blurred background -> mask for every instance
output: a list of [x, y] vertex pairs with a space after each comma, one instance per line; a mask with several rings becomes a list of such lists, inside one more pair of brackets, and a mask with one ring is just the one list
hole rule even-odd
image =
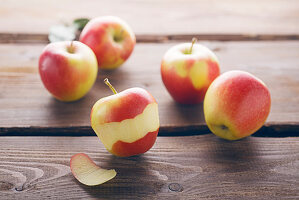
[[89, 0], [53, 0], [49, 1], [41, 0], [28, 0], [24, 1], [14, 0], [0, 0], [0, 33], [27, 33], [46, 34], [52, 25], [64, 23], [70, 23], [73, 19], [84, 17], [91, 18], [104, 15], [115, 15], [120, 17], [129, 23], [137, 35], [140, 34], [297, 34], [299, 31], [299, 4], [297, 0], [245, 0], [241, 1], [237, 0], [135, 0], [111, 0], [107, 1]]

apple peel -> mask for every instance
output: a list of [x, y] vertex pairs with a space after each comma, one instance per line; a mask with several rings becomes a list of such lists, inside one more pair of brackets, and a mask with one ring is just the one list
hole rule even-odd
[[102, 184], [114, 178], [117, 174], [115, 170], [113, 169], [109, 170], [103, 169], [96, 165], [94, 161], [87, 155], [83, 153], [79, 153], [72, 156], [70, 162], [70, 166], [72, 173], [77, 180], [84, 185], [93, 186]]

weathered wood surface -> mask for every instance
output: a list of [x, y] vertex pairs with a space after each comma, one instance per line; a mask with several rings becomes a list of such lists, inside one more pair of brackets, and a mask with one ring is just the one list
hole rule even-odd
[[[278, 41], [295, 40], [299, 40], [299, 34], [286, 34], [282, 35], [268, 34], [185, 34], [165, 35], [167, 34], [161, 35], [149, 35], [143, 34], [145, 35], [136, 34], [136, 41], [139, 43], [164, 43], [166, 42], [191, 41], [194, 36], [200, 40], [211, 41]], [[49, 43], [48, 34], [43, 34], [21, 33], [0, 33], [0, 44], [17, 44], [19, 43], [24, 44], [44, 44]], [[80, 32], [78, 32], [76, 39], [77, 41], [79, 38]]]
[[[202, 104], [195, 106], [184, 106], [176, 104], [171, 98], [163, 85], [160, 75], [160, 65], [161, 59], [166, 50], [176, 43], [166, 44], [138, 44], [131, 58], [120, 68], [111, 72], [100, 71], [97, 82], [87, 96], [77, 102], [69, 103], [63, 103], [56, 100], [45, 90], [39, 78], [37, 64], [39, 55], [45, 45], [0, 45], [0, 134], [16, 135], [37, 134], [41, 133], [50, 135], [54, 134], [58, 135], [79, 134], [77, 135], [93, 134], [90, 125], [89, 118], [91, 107], [98, 99], [111, 94], [111, 90], [101, 81], [107, 76], [118, 91], [136, 86], [145, 88], [156, 98], [159, 104], [161, 127], [161, 134], [201, 131], [202, 134], [208, 132], [203, 115]], [[215, 52], [220, 60], [222, 72], [234, 69], [245, 70], [262, 79], [270, 89], [272, 98], [272, 105], [271, 112], [266, 124], [264, 131], [279, 136], [280, 132], [289, 131], [293, 133], [298, 133], [299, 121], [299, 42], [203, 42]]]
[[258, 0], [228, 0], [224, 1], [220, 0], [213, 1], [199, 0], [185, 0], [187, 1], [173, 0], [156, 1], [150, 0], [135, 0], [125, 1], [121, 0], [99, 1], [87, 0], [83, 1], [79, 0], [50, 1], [28, 0], [24, 1], [14, 0], [0, 0], [0, 33], [48, 33], [49, 27], [58, 23], [69, 22], [78, 17], [93, 17], [107, 15], [116, 15], [127, 21], [132, 27], [135, 33], [140, 34], [208, 34], [212, 33], [225, 34], [299, 34], [299, 2], [296, 0], [266, 0], [262, 1]]
[[[0, 144], [0, 199], [137, 199], [260, 199], [299, 199], [299, 138], [260, 138], [250, 137], [241, 141], [231, 142], [222, 140], [213, 135], [209, 134], [200, 136], [172, 137], [159, 137], [153, 149], [143, 155], [129, 158], [117, 158], [107, 152], [97, 137], [1, 137]], [[88, 187], [77, 182], [70, 172], [69, 161], [72, 154], [83, 152], [89, 155], [99, 166], [109, 169], [115, 169], [118, 173], [114, 179], [102, 185], [94, 187]]]

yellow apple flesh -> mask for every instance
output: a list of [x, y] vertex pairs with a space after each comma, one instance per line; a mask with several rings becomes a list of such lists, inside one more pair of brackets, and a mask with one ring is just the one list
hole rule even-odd
[[97, 166], [86, 154], [81, 153], [73, 155], [70, 162], [70, 166], [72, 173], [76, 179], [80, 182], [85, 185], [92, 186], [98, 185], [106, 182], [112, 179], [116, 176], [116, 171], [114, 170], [109, 170], [103, 169]]

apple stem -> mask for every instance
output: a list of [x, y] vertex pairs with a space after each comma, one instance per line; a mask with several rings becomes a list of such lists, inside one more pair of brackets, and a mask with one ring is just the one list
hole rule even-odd
[[114, 94], [117, 94], [117, 92], [113, 86], [111, 84], [108, 79], [109, 78], [105, 78], [104, 81], [105, 84], [111, 89]]
[[190, 55], [192, 53], [193, 45], [197, 42], [197, 38], [193, 37], [192, 40], [192, 42], [189, 52]]
[[73, 42], [72, 40], [69, 47], [67, 47], [67, 51], [72, 54], [73, 53], [75, 52], [75, 47], [73, 46]]

